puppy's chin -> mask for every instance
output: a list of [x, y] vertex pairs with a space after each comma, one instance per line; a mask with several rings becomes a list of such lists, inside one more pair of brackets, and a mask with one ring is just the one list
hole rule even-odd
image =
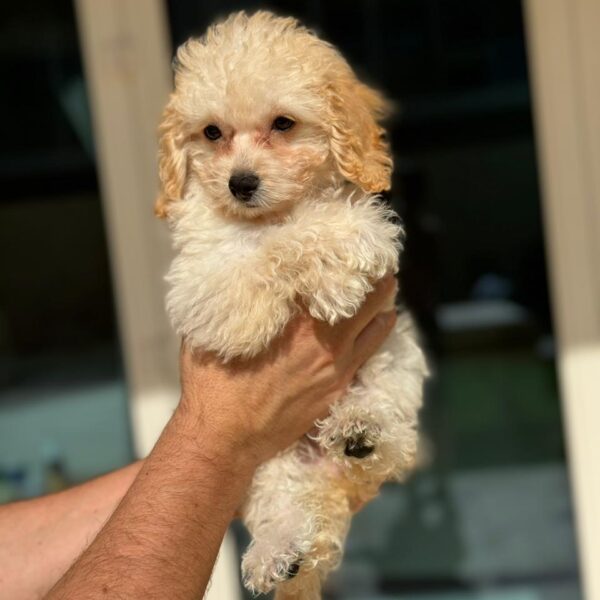
[[221, 197], [217, 196], [210, 199], [214, 209], [225, 217], [237, 220], [248, 221], [277, 220], [287, 213], [291, 210], [292, 201], [270, 201], [263, 197], [258, 197], [245, 202], [236, 199], [232, 197]]

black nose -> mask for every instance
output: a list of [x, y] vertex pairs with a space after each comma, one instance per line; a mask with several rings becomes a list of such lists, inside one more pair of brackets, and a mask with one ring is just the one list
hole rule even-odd
[[248, 201], [252, 196], [259, 184], [259, 178], [254, 173], [248, 172], [239, 172], [234, 174], [230, 177], [229, 184], [229, 188], [232, 194], [239, 200], [244, 201]]

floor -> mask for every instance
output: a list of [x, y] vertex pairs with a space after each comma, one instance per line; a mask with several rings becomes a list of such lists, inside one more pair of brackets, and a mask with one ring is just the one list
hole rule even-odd
[[[580, 600], [569, 486], [562, 456], [559, 407], [552, 369], [514, 354], [509, 358], [482, 357], [448, 360], [440, 369], [438, 390], [429, 395], [440, 408], [439, 414], [429, 414], [429, 423], [436, 430], [438, 455], [432, 468], [415, 476], [407, 485], [385, 485], [380, 497], [355, 517], [342, 567], [327, 581], [326, 600]], [[21, 497], [45, 492], [47, 465], [59, 462], [69, 481], [77, 482], [128, 463], [132, 455], [128, 422], [126, 385], [111, 350], [98, 349], [95, 356], [46, 357], [43, 363], [27, 366], [28, 377], [14, 379], [0, 390], [0, 471], [22, 470], [27, 474], [20, 484]]]
[[[563, 465], [559, 463], [457, 472], [441, 483], [431, 472], [418, 475], [408, 486], [388, 485], [377, 500], [355, 518], [348, 541], [345, 559], [339, 571], [333, 575], [328, 586], [330, 599], [392, 600], [405, 598], [463, 600], [529, 599], [576, 600], [580, 597], [577, 581], [577, 557], [567, 479]], [[383, 589], [386, 595], [377, 595]]]
[[409, 594], [377, 596], [362, 596], [361, 600], [576, 600], [581, 598], [578, 586], [573, 583], [563, 583], [559, 584], [548, 584], [533, 586], [508, 586], [500, 590], [457, 592], [447, 592], [416, 594]]

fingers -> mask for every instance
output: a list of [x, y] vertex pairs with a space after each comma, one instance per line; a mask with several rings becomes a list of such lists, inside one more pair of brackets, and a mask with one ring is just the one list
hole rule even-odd
[[354, 344], [353, 359], [353, 367], [357, 369], [376, 352], [388, 335], [396, 323], [397, 316], [395, 310], [376, 315], [366, 327], [362, 331], [356, 339]]
[[389, 274], [377, 282], [372, 292], [367, 295], [364, 303], [354, 317], [339, 324], [340, 328], [345, 330], [353, 341], [360, 335], [364, 328], [368, 326], [375, 316], [383, 311], [396, 291], [396, 281], [393, 275]]

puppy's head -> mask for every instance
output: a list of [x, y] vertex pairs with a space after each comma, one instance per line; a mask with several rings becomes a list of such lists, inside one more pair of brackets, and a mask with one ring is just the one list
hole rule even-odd
[[379, 120], [386, 115], [388, 104], [380, 94], [358, 81], [353, 71], [338, 51], [290, 18], [281, 18], [264, 11], [249, 16], [239, 12], [209, 29], [202, 38], [191, 40], [179, 48], [175, 62], [175, 89], [168, 102], [160, 129], [159, 171], [162, 185], [155, 212], [162, 217], [167, 215], [172, 203], [183, 197], [188, 189], [202, 189], [202, 199], [226, 215], [247, 219], [284, 212], [305, 198], [346, 180], [369, 192], [389, 190], [392, 161]]

